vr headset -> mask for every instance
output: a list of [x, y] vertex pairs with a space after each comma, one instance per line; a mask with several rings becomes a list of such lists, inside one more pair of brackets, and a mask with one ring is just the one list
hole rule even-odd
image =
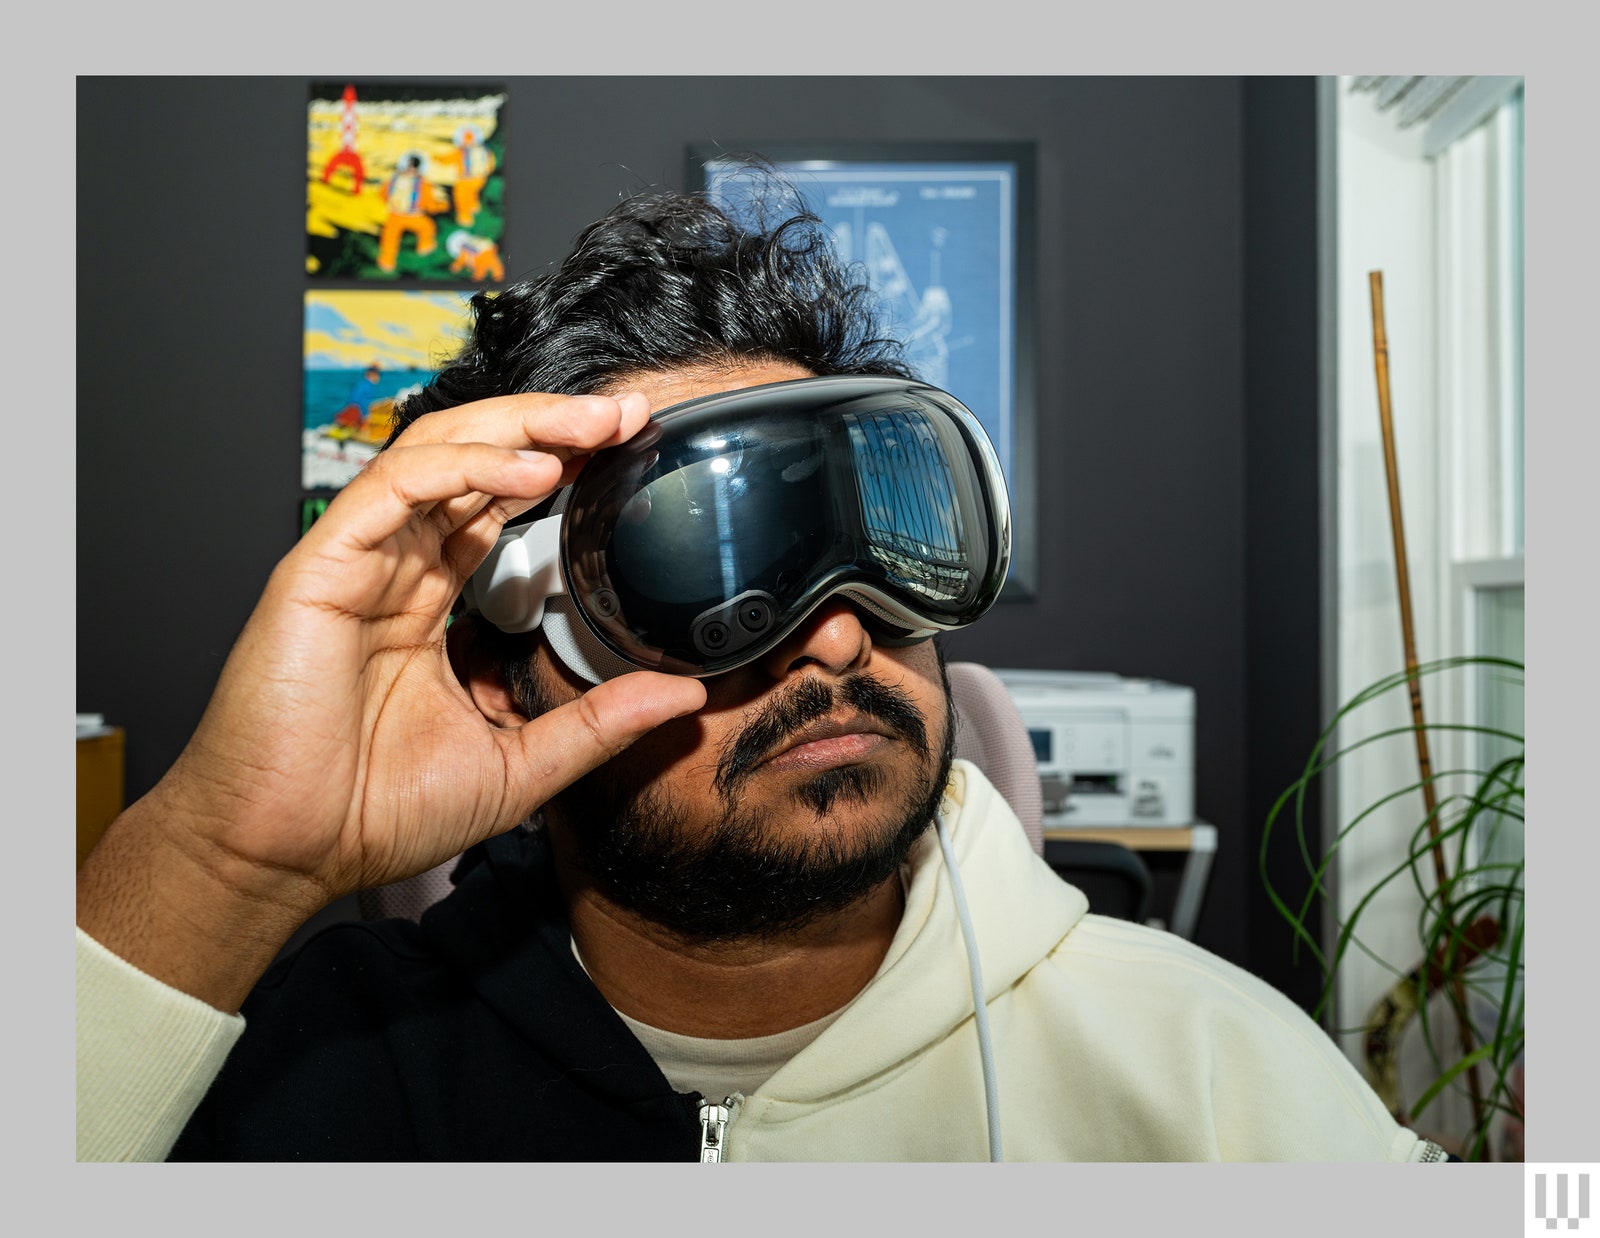
[[999, 459], [976, 417], [956, 399], [933, 386], [897, 378], [844, 376], [801, 379], [702, 397], [662, 410], [629, 442], [597, 452], [541, 520], [507, 529], [463, 589], [464, 609], [511, 634], [541, 630], [558, 659], [592, 684], [643, 668], [705, 678], [748, 664], [780, 644], [822, 601], [838, 595], [856, 605], [878, 643], [907, 644], [972, 623], [991, 607], [1005, 582], [1011, 551], [1010, 508]]

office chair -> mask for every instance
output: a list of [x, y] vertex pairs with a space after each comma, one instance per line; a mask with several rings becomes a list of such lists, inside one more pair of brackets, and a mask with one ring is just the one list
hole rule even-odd
[[1004, 682], [987, 667], [973, 662], [951, 662], [947, 668], [957, 715], [956, 754], [976, 764], [1014, 808], [1036, 852], [1065, 880], [1084, 891], [1094, 912], [1143, 923], [1149, 912], [1152, 878], [1144, 861], [1131, 849], [1112, 841], [1043, 838], [1042, 799], [1035, 752], [1024, 721]]
[[1035, 752], [1024, 721], [1004, 682], [989, 668], [976, 662], [949, 662], [947, 668], [955, 714], [955, 756], [971, 761], [980, 769], [1014, 810], [1036, 854], [1044, 854], [1042, 795]]
[[1090, 910], [1098, 914], [1143, 923], [1148, 919], [1152, 880], [1148, 867], [1135, 851], [1117, 842], [1083, 839], [1047, 839], [1042, 857], [1064, 880], [1082, 890], [1088, 898]]
[[[972, 662], [951, 662], [947, 666], [956, 718], [955, 755], [973, 762], [1012, 806], [1033, 848], [1065, 879], [1085, 890], [1093, 910], [1142, 920], [1150, 879], [1136, 853], [1115, 844], [1043, 839], [1041, 791], [1035, 754], [1023, 718], [1004, 684], [988, 667]], [[454, 857], [435, 868], [401, 882], [362, 891], [356, 897], [362, 919], [403, 918], [413, 919], [452, 890], [450, 875], [457, 861]], [[1134, 898], [1143, 874], [1143, 899]]]

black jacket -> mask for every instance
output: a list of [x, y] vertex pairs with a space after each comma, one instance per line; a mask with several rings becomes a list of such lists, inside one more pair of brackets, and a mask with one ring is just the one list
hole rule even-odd
[[695, 1161], [699, 1153], [698, 1096], [677, 1094], [577, 963], [543, 834], [514, 830], [469, 851], [455, 873], [456, 889], [415, 923], [402, 920], [337, 923], [268, 971], [242, 1009], [247, 1028], [168, 1158], [172, 1160]]

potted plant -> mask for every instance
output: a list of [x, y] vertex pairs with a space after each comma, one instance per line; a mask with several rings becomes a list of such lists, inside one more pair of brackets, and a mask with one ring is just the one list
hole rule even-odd
[[[1523, 665], [1507, 659], [1475, 656], [1444, 659], [1408, 668], [1373, 684], [1343, 705], [1319, 738], [1301, 774], [1275, 802], [1263, 831], [1259, 867], [1268, 895], [1296, 938], [1322, 968], [1323, 984], [1313, 1015], [1321, 1019], [1329, 1009], [1341, 965], [1352, 949], [1363, 950], [1393, 973], [1396, 981], [1354, 1029], [1362, 1035], [1362, 1057], [1369, 1080], [1395, 1116], [1467, 1160], [1521, 1159], [1523, 1024], [1523, 866], [1524, 737], [1510, 730], [1473, 723], [1430, 723], [1416, 716], [1410, 725], [1384, 726], [1340, 747], [1335, 739], [1400, 692], [1419, 702], [1423, 680], [1452, 673], [1488, 676], [1503, 691], [1522, 692]], [[1320, 780], [1387, 744], [1409, 740], [1425, 755], [1428, 735], [1464, 736], [1478, 759], [1438, 772], [1422, 761], [1418, 776], [1346, 811], [1325, 844], [1309, 836], [1307, 810]], [[1406, 839], [1402, 858], [1359, 891], [1349, 891], [1327, 949], [1318, 941], [1323, 899], [1333, 906], [1332, 878], [1340, 852], [1362, 830]], [[1377, 900], [1396, 884], [1413, 888], [1420, 907], [1410, 956], [1384, 959], [1361, 936]], [[1292, 828], [1309, 886], [1292, 907], [1268, 879], [1266, 857], [1276, 832]], [[1403, 813], [1407, 801], [1420, 801], [1421, 812]]]

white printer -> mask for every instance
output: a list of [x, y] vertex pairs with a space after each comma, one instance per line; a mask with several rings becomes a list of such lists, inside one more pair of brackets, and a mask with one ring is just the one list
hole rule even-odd
[[1134, 679], [1108, 673], [996, 668], [1026, 723], [1039, 765], [1045, 828], [1097, 827], [1184, 826], [1194, 824], [1194, 689], [1151, 679]]

